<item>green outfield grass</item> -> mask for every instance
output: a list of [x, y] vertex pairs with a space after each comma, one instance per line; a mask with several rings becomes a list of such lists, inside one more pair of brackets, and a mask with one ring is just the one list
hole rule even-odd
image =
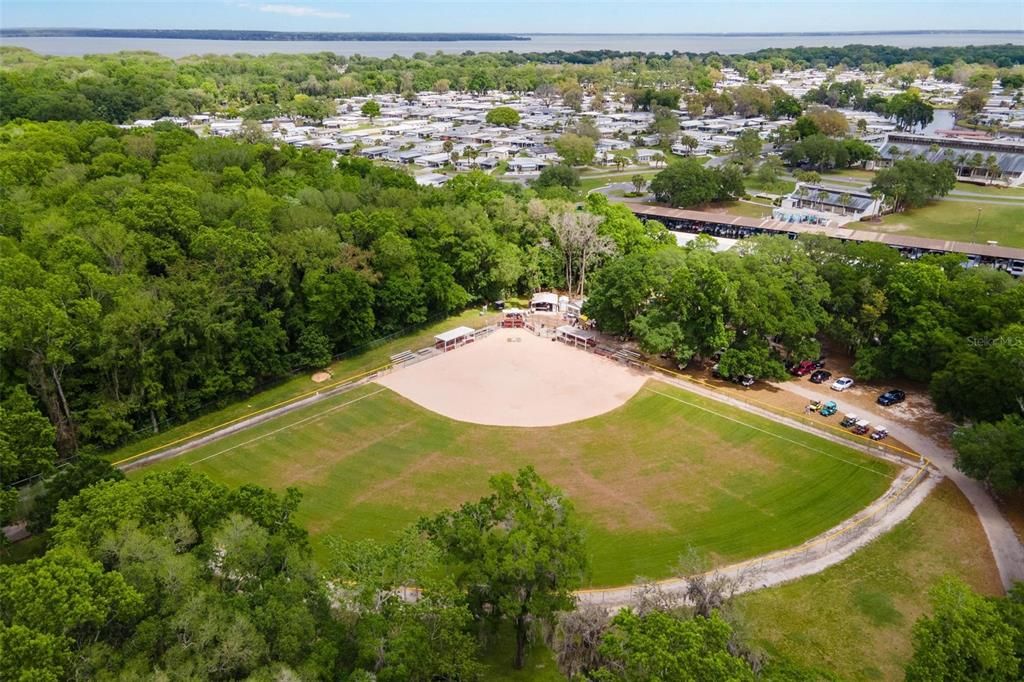
[[847, 518], [884, 492], [894, 473], [889, 465], [841, 446], [652, 381], [627, 404], [602, 416], [558, 427], [529, 429], [480, 426], [454, 421], [426, 410], [373, 383], [287, 415], [156, 466], [191, 465], [228, 484], [255, 483], [279, 490], [295, 485], [305, 493], [297, 521], [310, 531], [319, 554], [326, 535], [385, 538], [421, 517], [486, 494], [488, 477], [530, 464], [572, 497], [585, 523], [592, 566], [592, 586], [626, 584], [638, 576], [667, 577], [680, 553], [691, 545], [721, 564], [796, 545]]
[[[112, 461], [118, 461], [167, 444], [260, 410], [316, 390], [321, 386], [311, 380], [313, 370], [309, 370], [244, 399], [231, 402], [222, 407], [210, 411], [192, 420], [163, 430], [158, 434], [136, 441], [109, 453], [108, 458]], [[479, 308], [471, 308], [466, 311], [376, 345], [371, 343], [361, 352], [333, 363], [328, 368], [333, 377], [331, 381], [337, 381], [378, 367], [387, 363], [391, 356], [406, 350], [416, 350], [432, 344], [434, 335], [458, 326], [466, 325], [480, 328], [496, 320], [495, 313], [481, 315]]]
[[945, 575], [956, 575], [984, 594], [1001, 594], [1001, 582], [985, 534], [972, 508], [952, 482], [946, 480], [900, 525], [839, 565], [793, 583], [740, 596], [735, 601], [747, 638], [771, 655], [782, 656], [807, 667], [830, 671], [845, 681], [903, 679], [903, 669], [912, 652], [911, 633], [915, 621], [928, 610], [928, 590]]

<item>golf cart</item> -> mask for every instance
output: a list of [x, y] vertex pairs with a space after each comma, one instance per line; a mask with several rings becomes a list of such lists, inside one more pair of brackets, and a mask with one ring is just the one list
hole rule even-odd
[[829, 417], [835, 414], [838, 409], [837, 405], [835, 401], [828, 401], [819, 409], [819, 414], [824, 417]]
[[886, 427], [882, 426], [877, 426], [870, 437], [871, 439], [877, 441], [881, 440], [885, 438], [889, 435]]
[[817, 412], [822, 408], [822, 403], [818, 400], [811, 400], [807, 406], [807, 410], [813, 412]]
[[859, 419], [856, 415], [852, 414], [846, 414], [840, 423], [840, 426], [844, 428], [849, 428], [853, 426]]
[[858, 420], [855, 424], [852, 430], [855, 434], [862, 435], [867, 434], [870, 430], [870, 425], [868, 421], [864, 420]]

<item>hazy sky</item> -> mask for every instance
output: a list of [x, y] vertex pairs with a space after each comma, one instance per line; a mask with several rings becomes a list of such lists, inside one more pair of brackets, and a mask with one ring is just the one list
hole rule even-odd
[[1024, 0], [908, 0], [884, 2], [872, 0], [784, 0], [762, 1], [732, 0], [521, 0], [513, 2], [502, 0], [384, 0], [362, 1], [336, 0], [0, 0], [0, 27], [199, 28], [313, 31], [544, 32], [553, 33], [834, 31], [954, 29], [999, 29], [1024, 30]]

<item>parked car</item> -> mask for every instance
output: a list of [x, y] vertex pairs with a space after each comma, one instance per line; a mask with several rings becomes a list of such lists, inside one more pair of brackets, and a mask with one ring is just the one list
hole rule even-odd
[[810, 381], [813, 383], [819, 384], [823, 383], [827, 381], [831, 378], [832, 374], [828, 371], [819, 369], [813, 372], [810, 377]]
[[714, 378], [723, 378], [719, 370], [719, 364], [715, 363], [711, 368], [711, 373]]
[[796, 364], [789, 370], [792, 375], [799, 377], [801, 377], [813, 371], [815, 368], [814, 362], [809, 360], [805, 360]]
[[755, 383], [755, 379], [752, 375], [747, 374], [730, 378], [732, 382], [739, 384], [745, 387], [749, 387]]
[[847, 377], [842, 377], [837, 380], [831, 385], [831, 389], [833, 390], [842, 392], [848, 389], [854, 385], [854, 379]]
[[828, 417], [833, 415], [838, 411], [838, 407], [835, 401], [828, 401], [819, 409], [819, 414], [824, 417]]
[[882, 406], [889, 406], [905, 401], [906, 396], [904, 391], [897, 389], [892, 389], [885, 392], [878, 397], [876, 403]]

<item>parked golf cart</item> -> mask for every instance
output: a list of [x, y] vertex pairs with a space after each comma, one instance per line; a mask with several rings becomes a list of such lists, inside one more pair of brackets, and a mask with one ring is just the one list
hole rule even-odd
[[855, 425], [859, 419], [856, 415], [852, 414], [846, 414], [840, 423], [840, 426], [844, 428], [849, 428]]
[[813, 412], [818, 412], [822, 406], [821, 401], [817, 400], [810, 400], [806, 410]]
[[886, 427], [882, 426], [877, 426], [870, 437], [872, 440], [879, 441], [885, 438], [889, 435]]
[[824, 417], [829, 417], [837, 413], [838, 407], [835, 401], [828, 401], [819, 409], [819, 414]]
[[865, 420], [858, 420], [855, 424], [852, 430], [856, 434], [860, 435], [864, 435], [868, 433], [871, 428], [869, 423]]

